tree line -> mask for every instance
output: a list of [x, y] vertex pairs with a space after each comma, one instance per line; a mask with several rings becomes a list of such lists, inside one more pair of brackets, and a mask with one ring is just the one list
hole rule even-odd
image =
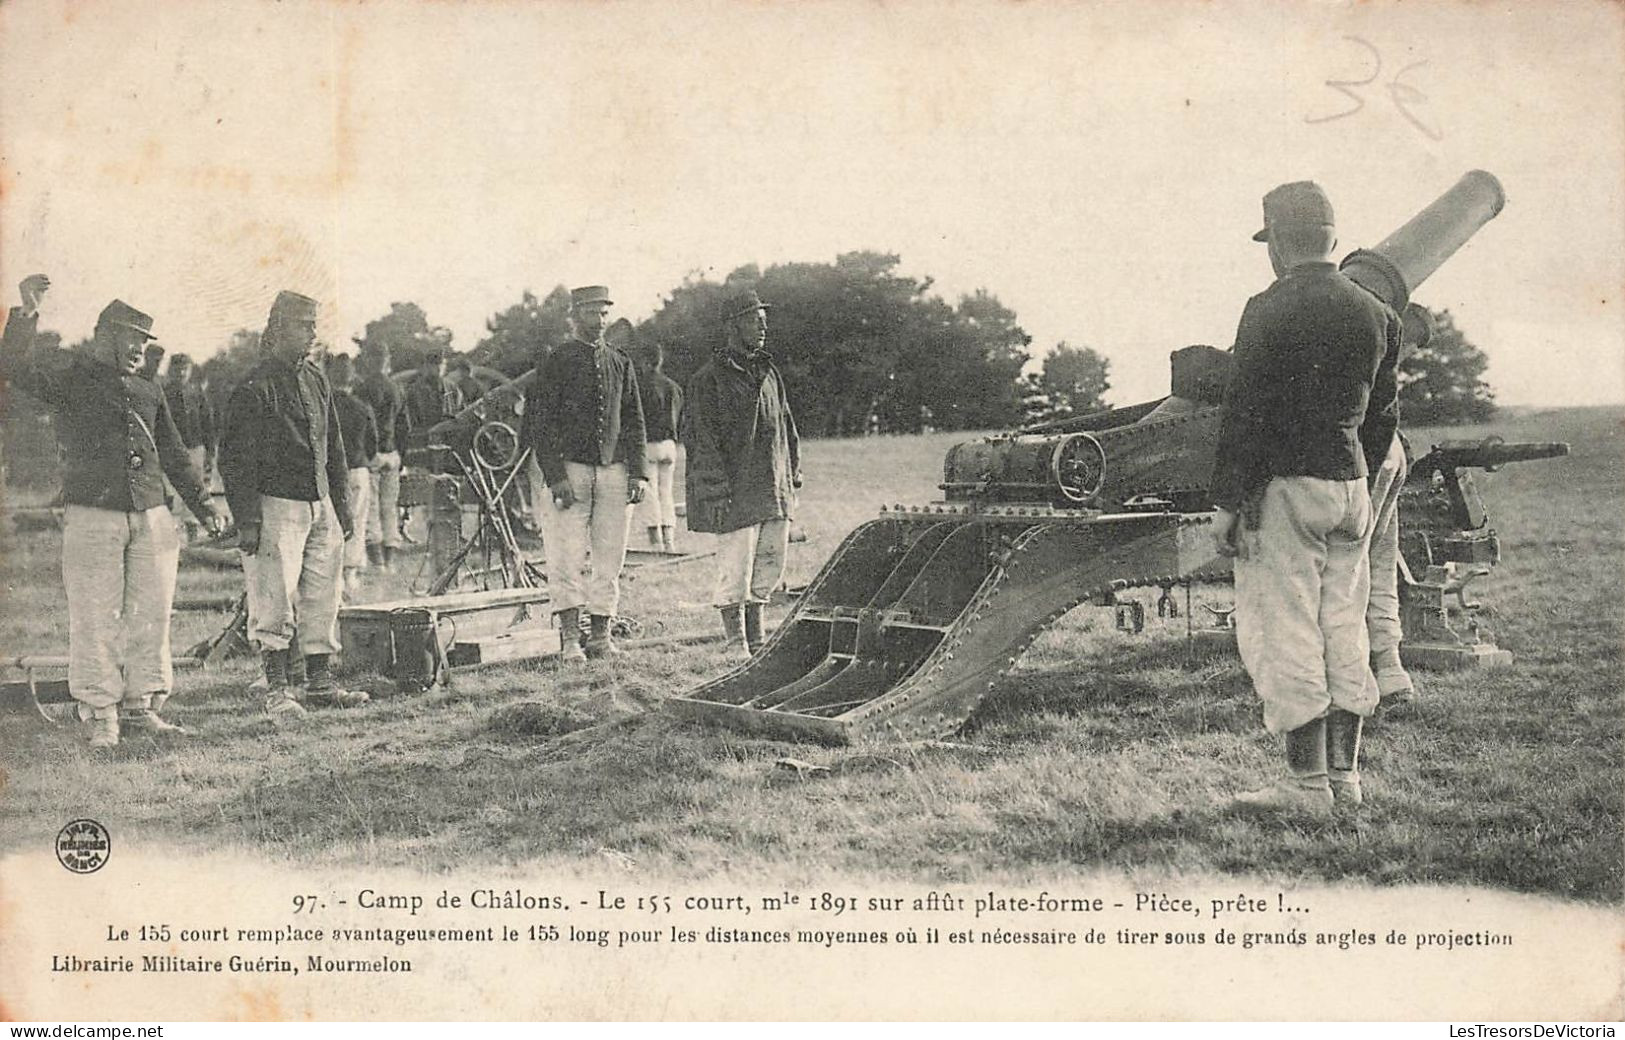
[[[742, 266], [719, 280], [692, 273], [666, 295], [657, 310], [635, 327], [635, 342], [664, 346], [667, 373], [682, 384], [702, 365], [719, 343], [718, 309], [725, 298], [744, 288], [755, 288], [771, 306], [769, 347], [783, 371], [801, 429], [806, 436], [842, 437], [874, 433], [1002, 429], [1094, 411], [1109, 405], [1110, 360], [1094, 348], [1062, 341], [1037, 358], [1016, 314], [988, 290], [976, 290], [950, 303], [933, 291], [933, 280], [902, 274], [898, 254], [857, 250], [839, 255], [833, 263], [803, 262]], [[1406, 425], [1483, 422], [1494, 412], [1494, 394], [1482, 377], [1489, 359], [1467, 338], [1448, 311], [1430, 312], [1435, 327], [1430, 342], [1401, 363], [1401, 412]], [[510, 376], [522, 374], [570, 335], [568, 290], [560, 284], [541, 297], [527, 290], [518, 301], [488, 318], [483, 336], [461, 356]], [[453, 335], [412, 302], [397, 302], [351, 339], [355, 347], [389, 346], [396, 370], [416, 367], [429, 352], [456, 352]], [[243, 329], [198, 366], [219, 406], [259, 357], [259, 331]], [[4, 434], [15, 477], [24, 477], [25, 460], [51, 440], [41, 412], [22, 395], [6, 395]]]

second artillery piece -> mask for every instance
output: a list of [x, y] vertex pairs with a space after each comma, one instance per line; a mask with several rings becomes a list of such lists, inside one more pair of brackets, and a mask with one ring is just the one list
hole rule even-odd
[[[1081, 603], [1110, 605], [1126, 590], [1229, 580], [1231, 564], [1212, 549], [1209, 485], [1230, 353], [1197, 345], [1172, 353], [1172, 393], [1165, 398], [954, 446], [945, 457], [941, 502], [893, 508], [849, 534], [824, 566], [787, 619], [752, 661], [667, 703], [680, 714], [752, 732], [833, 742], [941, 737], [957, 731], [999, 677], [1046, 626]], [[1422, 666], [1457, 667], [1504, 662], [1510, 656], [1480, 638], [1464, 588], [1498, 560], [1499, 548], [1467, 470], [1567, 453], [1563, 444], [1510, 445], [1491, 441], [1469, 445], [1447, 441], [1416, 462], [1402, 496], [1402, 595], [1408, 660]], [[1504, 207], [1504, 193], [1493, 175], [1474, 170], [1372, 250], [1356, 250], [1340, 266], [1349, 277], [1402, 313], [1412, 291]], [[1407, 324], [1426, 316], [1411, 307]]]

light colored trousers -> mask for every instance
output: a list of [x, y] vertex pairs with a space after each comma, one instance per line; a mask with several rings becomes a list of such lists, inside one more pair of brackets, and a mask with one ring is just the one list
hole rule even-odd
[[248, 580], [250, 638], [263, 650], [288, 650], [297, 629], [300, 654], [329, 654], [339, 652], [337, 619], [341, 589], [344, 538], [331, 500], [301, 501], [261, 495], [261, 538], [258, 553], [243, 560]]
[[1366, 625], [1372, 654], [1387, 653], [1398, 648], [1402, 639], [1398, 584], [1399, 540], [1399, 496], [1408, 475], [1408, 466], [1402, 444], [1396, 434], [1382, 464], [1371, 478], [1371, 497], [1374, 519], [1370, 548], [1371, 589], [1366, 615]]
[[720, 607], [744, 603], [766, 603], [782, 579], [786, 564], [790, 524], [788, 519], [779, 518], [716, 536], [717, 568], [713, 604]]
[[[348, 470], [348, 499], [352, 517], [362, 517], [371, 522], [373, 515], [371, 509], [371, 473], [367, 467], [356, 467]], [[352, 534], [344, 543], [344, 566], [348, 568], [363, 569], [367, 566], [365, 523], [352, 523]]]
[[69, 684], [72, 697], [86, 708], [106, 713], [122, 702], [140, 703], [145, 696], [172, 688], [170, 618], [175, 590], [180, 541], [173, 516], [163, 505], [139, 512], [125, 512], [68, 504], [64, 513], [63, 572], [69, 615]]
[[1330, 706], [1369, 716], [1377, 703], [1377, 690], [1370, 672], [1365, 615], [1370, 593], [1369, 546], [1372, 512], [1367, 480], [1337, 481], [1305, 476], [1273, 477], [1265, 491], [1258, 529], [1241, 532], [1241, 554], [1234, 566], [1238, 649], [1263, 704], [1265, 728], [1274, 734], [1296, 729], [1325, 713]]
[[674, 479], [677, 456], [677, 446], [675, 440], [649, 441], [645, 446], [645, 459], [644, 474], [649, 484], [644, 500], [633, 507], [635, 522], [641, 527], [676, 527]]
[[555, 611], [585, 607], [590, 615], [615, 616], [619, 599], [619, 576], [625, 560], [628, 510], [628, 477], [625, 463], [602, 466], [566, 461], [566, 470], [576, 501], [566, 510], [555, 505], [549, 490], [535, 496], [545, 547], [549, 593]]
[[399, 548], [403, 542], [399, 527], [399, 499], [402, 463], [399, 451], [377, 453], [377, 470], [370, 472], [371, 497], [366, 507], [356, 506], [352, 507], [352, 516], [365, 517], [365, 544]]

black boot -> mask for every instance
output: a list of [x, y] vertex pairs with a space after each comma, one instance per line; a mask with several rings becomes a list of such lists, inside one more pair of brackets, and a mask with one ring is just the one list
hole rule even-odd
[[1363, 724], [1363, 718], [1357, 714], [1333, 707], [1328, 714], [1326, 734], [1326, 758], [1330, 785], [1336, 805], [1352, 808], [1362, 804], [1363, 798], [1358, 765]]
[[759, 652], [763, 643], [762, 619], [763, 603], [747, 602], [743, 607], [743, 632], [748, 651], [753, 655]]
[[287, 649], [262, 651], [262, 660], [268, 686], [264, 702], [265, 710], [272, 720], [279, 722], [295, 720], [303, 717], [306, 712], [295, 696], [296, 686], [290, 684], [288, 672], [290, 658], [299, 656]]
[[366, 692], [346, 690], [338, 686], [332, 674], [329, 654], [311, 654], [304, 656], [306, 676], [305, 688], [308, 702], [341, 707], [354, 707], [368, 702], [371, 698]]
[[1276, 813], [1299, 812], [1317, 816], [1329, 816], [1334, 800], [1327, 781], [1327, 721], [1324, 715], [1285, 733], [1285, 748], [1288, 776], [1269, 787], [1237, 796], [1232, 804], [1235, 810]]
[[569, 608], [557, 612], [561, 644], [561, 660], [566, 663], [581, 662], [586, 659], [581, 645], [580, 608]]
[[617, 656], [624, 652], [613, 641], [610, 629], [611, 618], [607, 615], [593, 614], [590, 618], [590, 634], [586, 646], [586, 655], [592, 659]]

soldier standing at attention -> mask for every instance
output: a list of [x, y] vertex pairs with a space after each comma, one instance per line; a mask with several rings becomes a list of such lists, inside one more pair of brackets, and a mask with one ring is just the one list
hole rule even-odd
[[645, 474], [650, 492], [634, 513], [642, 517], [650, 547], [671, 553], [676, 551], [675, 538], [676, 517], [674, 487], [674, 476], [677, 459], [677, 438], [683, 410], [683, 394], [680, 386], [663, 372], [664, 352], [658, 341], [645, 346], [635, 345], [633, 354], [639, 367], [638, 382], [646, 426]]
[[690, 530], [718, 535], [716, 580], [713, 601], [721, 613], [724, 634], [734, 654], [749, 657], [762, 644], [762, 610], [783, 577], [796, 490], [802, 486], [798, 435], [781, 375], [765, 348], [768, 308], [753, 290], [730, 297], [720, 314], [723, 336], [716, 353], [691, 379], [686, 396], [683, 437], [687, 453], [686, 488]]
[[1358, 754], [1363, 719], [1377, 705], [1365, 619], [1370, 589], [1369, 548], [1372, 508], [1360, 432], [1371, 406], [1380, 411], [1392, 402], [1372, 400], [1372, 387], [1383, 359], [1397, 343], [1401, 326], [1393, 310], [1340, 274], [1329, 259], [1337, 240], [1331, 204], [1317, 184], [1299, 181], [1278, 187], [1263, 198], [1265, 226], [1254, 238], [1267, 243], [1277, 282], [1247, 303], [1237, 331], [1234, 370], [1222, 408], [1213, 483], [1217, 551], [1235, 559], [1238, 649], [1263, 704], [1265, 729], [1284, 736], [1287, 776], [1270, 788], [1239, 796], [1233, 806], [1242, 810], [1330, 813], [1334, 804], [1353, 806], [1361, 802]]
[[[605, 286], [587, 286], [571, 290], [572, 339], [557, 347], [541, 362], [526, 398], [519, 443], [533, 450], [545, 482], [545, 493], [538, 495], [550, 590], [561, 630], [562, 652], [565, 661], [619, 654], [609, 631], [619, 603], [619, 577], [625, 558], [629, 505], [643, 500], [647, 485], [644, 472], [645, 427], [634, 366], [625, 355], [604, 343], [603, 335], [612, 301]], [[590, 617], [590, 637], [584, 654], [579, 644], [580, 611], [584, 606]]]
[[362, 377], [355, 395], [370, 407], [374, 414], [378, 442], [375, 465], [371, 468], [369, 505], [364, 512], [367, 561], [387, 569], [391, 565], [394, 553], [402, 544], [398, 506], [402, 466], [401, 449], [405, 443], [408, 426], [404, 394], [390, 377], [391, 357], [387, 346], [361, 349], [359, 360]]
[[21, 282], [21, 305], [10, 312], [0, 347], [0, 378], [53, 408], [64, 459], [63, 575], [69, 613], [69, 687], [93, 748], [116, 746], [121, 732], [182, 733], [159, 715], [172, 689], [170, 622], [179, 554], [179, 533], [164, 501], [166, 476], [205, 527], [215, 534], [222, 526], [176, 428], [162, 390], [138, 373], [143, 347], [152, 337], [153, 318], [117, 299], [103, 308], [87, 351], [63, 354], [51, 370], [30, 358], [38, 322], [38, 307], [50, 284], [46, 275], [33, 275]]
[[[370, 511], [370, 471], [376, 464], [378, 440], [377, 426], [372, 409], [355, 394], [353, 386], [353, 361], [348, 355], [329, 354], [326, 366], [346, 458], [349, 465], [347, 489], [352, 517], [366, 517]], [[360, 572], [367, 567], [365, 524], [357, 521], [347, 533], [344, 551], [344, 589], [347, 594], [358, 589]]]
[[[261, 650], [267, 680], [266, 711], [277, 722], [305, 715], [300, 699], [349, 707], [367, 700], [367, 694], [338, 689], [331, 674], [331, 655], [339, 651], [337, 617], [340, 600], [344, 541], [353, 528], [348, 495], [349, 471], [331, 387], [309, 356], [315, 340], [316, 300], [287, 290], [275, 297], [261, 342], [265, 357], [230, 396], [219, 462], [227, 498], [237, 523], [249, 589], [250, 636]], [[290, 683], [290, 654], [301, 654], [307, 677], [302, 692]]]

